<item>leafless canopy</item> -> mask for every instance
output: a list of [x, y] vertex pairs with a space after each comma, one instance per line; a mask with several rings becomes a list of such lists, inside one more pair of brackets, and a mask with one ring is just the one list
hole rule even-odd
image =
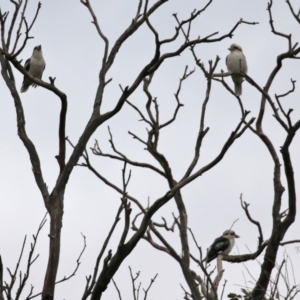
[[[153, 248], [171, 256], [179, 265], [186, 281], [189, 291], [184, 288], [185, 299], [199, 300], [204, 298], [210, 300], [218, 299], [218, 288], [223, 275], [221, 260], [237, 263], [255, 259], [266, 249], [266, 252], [259, 276], [251, 293], [253, 299], [263, 299], [271, 279], [271, 274], [276, 264], [276, 256], [280, 245], [298, 241], [284, 241], [285, 234], [296, 218], [296, 203], [295, 182], [290, 147], [300, 126], [300, 120], [293, 121], [291, 117], [292, 109], [287, 110], [281, 101], [296, 89], [295, 81], [291, 79], [292, 89], [281, 95], [271, 96], [269, 91], [285, 60], [299, 59], [300, 46], [292, 40], [292, 35], [279, 32], [274, 27], [272, 13], [272, 0], [268, 5], [269, 20], [272, 32], [287, 41], [286, 51], [278, 54], [276, 63], [263, 88], [248, 74], [242, 74], [245, 78], [260, 94], [260, 108], [257, 116], [251, 118], [251, 113], [245, 109], [241, 99], [235, 95], [223, 78], [230, 74], [217, 72], [219, 57], [210, 61], [207, 67], [201, 62], [197, 50], [202, 44], [219, 42], [232, 37], [234, 32], [241, 26], [252, 26], [258, 23], [241, 20], [237, 20], [227, 34], [220, 35], [217, 31], [202, 37], [193, 37], [191, 29], [194, 21], [209, 8], [213, 1], [209, 0], [202, 8], [193, 10], [186, 19], [181, 20], [177, 14], [173, 15], [177, 25], [174, 29], [173, 35], [163, 40], [150, 19], [168, 0], [155, 0], [151, 7], [147, 1], [139, 0], [135, 14], [130, 24], [111, 47], [105, 33], [89, 0], [81, 0], [82, 5], [87, 9], [99, 38], [104, 44], [97, 88], [91, 115], [77, 143], [73, 143], [65, 134], [68, 98], [61, 88], [55, 86], [55, 77], [49, 77], [49, 82], [33, 77], [25, 70], [18, 58], [27, 45], [28, 40], [32, 38], [31, 32], [41, 8], [40, 2], [33, 19], [30, 23], [25, 16], [29, 0], [11, 1], [14, 6], [13, 15], [9, 20], [7, 12], [0, 12], [1, 38], [0, 59], [3, 79], [12, 96], [16, 110], [18, 134], [28, 152], [34, 177], [50, 219], [49, 238], [49, 255], [42, 292], [34, 295], [33, 287], [26, 299], [31, 299], [41, 294], [43, 300], [55, 299], [55, 285], [74, 276], [80, 264], [81, 251], [74, 272], [60, 280], [56, 279], [59, 263], [65, 190], [70, 176], [76, 166], [86, 167], [100, 180], [120, 194], [120, 205], [106, 238], [95, 261], [94, 271], [87, 277], [82, 299], [99, 300], [125, 259], [142, 239], [146, 240]], [[264, 240], [263, 229], [258, 221], [250, 214], [249, 205], [240, 197], [241, 206], [250, 222], [258, 229], [258, 247], [252, 253], [238, 256], [224, 256], [220, 261], [215, 277], [204, 262], [201, 247], [188, 224], [188, 215], [181, 189], [213, 168], [224, 158], [233, 145], [249, 130], [258, 137], [268, 152], [273, 162], [274, 190], [273, 215], [273, 230], [268, 240]], [[40, 157], [33, 142], [26, 131], [25, 116], [21, 98], [16, 86], [14, 72], [19, 72], [43, 88], [56, 95], [61, 104], [59, 123], [58, 146], [57, 160], [59, 168], [54, 188], [48, 192], [40, 161]], [[194, 152], [180, 177], [175, 179], [169, 159], [159, 148], [161, 132], [176, 121], [183, 105], [181, 98], [181, 91], [186, 81], [194, 74], [195, 70], [202, 72], [206, 87], [205, 93], [198, 98], [202, 101], [198, 131], [194, 141]], [[107, 73], [116, 62], [118, 52], [128, 39], [138, 31], [142, 25], [146, 26], [154, 37], [155, 45], [153, 56], [136, 75], [132, 83], [125, 87], [120, 84], [120, 93], [116, 105], [109, 111], [103, 113], [104, 91], [113, 78], [107, 78]], [[203, 142], [209, 131], [207, 123], [207, 106], [210, 100], [213, 83], [221, 84], [235, 99], [240, 111], [240, 117], [213, 159], [199, 168], [199, 163]], [[142, 162], [124, 153], [114, 142], [113, 132], [109, 129], [111, 153], [106, 153], [101, 150], [101, 141], [96, 141], [90, 152], [88, 143], [95, 131], [107, 121], [115, 116], [126, 105], [133, 109], [141, 121], [141, 126], [147, 125], [147, 136], [140, 137], [136, 132], [128, 132], [132, 138], [142, 144], [156, 164]], [[153, 96], [152, 85], [157, 70], [167, 61], [175, 58], [187, 50], [191, 53], [195, 67], [184, 69], [174, 96], [175, 106], [169, 119], [162, 119], [159, 104], [160, 99]], [[145, 206], [142, 201], [128, 191], [131, 175], [128, 166], [136, 169], [143, 168], [155, 173], [160, 178], [166, 181], [168, 187], [162, 195]], [[119, 186], [105, 177], [91, 162], [90, 153], [96, 156], [118, 161], [122, 164], [122, 186]], [[267, 105], [271, 110], [275, 119], [286, 133], [282, 148], [278, 151], [263, 128]], [[3, 284], [3, 266], [0, 256], [0, 294], [11, 300], [19, 262], [13, 272], [9, 271], [10, 283]], [[173, 220], [170, 225], [163, 216], [161, 223], [153, 221], [153, 216], [169, 201], [176, 202], [177, 212], [173, 214]], [[29, 275], [30, 267], [37, 257], [32, 258], [37, 237], [45, 222], [44, 218], [36, 234], [28, 260], [26, 274], [21, 278], [15, 299], [19, 299]], [[116, 250], [107, 250], [108, 244], [122, 215], [125, 220]], [[174, 232], [178, 230], [181, 248], [179, 253], [166, 238], [164, 231]], [[130, 98], [140, 85], [143, 89], [144, 103], [135, 104]], [[287, 181], [288, 199], [288, 209], [281, 212], [282, 196], [284, 189], [282, 181]], [[135, 286], [135, 278], [130, 270], [134, 299], [138, 299], [139, 288]], [[286, 1], [293, 17], [300, 24], [299, 17], [290, 1]], [[199, 251], [198, 255], [191, 253], [191, 242]], [[144, 300], [155, 278], [157, 274], [144, 292]], [[70, 156], [66, 158], [66, 142], [71, 150]], [[163, 46], [167, 44], [170, 52], [163, 52]], [[120, 299], [122, 294], [113, 280]], [[138, 211], [134, 216], [133, 207]], [[285, 172], [281, 174], [282, 166]], [[200, 268], [194, 268], [197, 264]]]

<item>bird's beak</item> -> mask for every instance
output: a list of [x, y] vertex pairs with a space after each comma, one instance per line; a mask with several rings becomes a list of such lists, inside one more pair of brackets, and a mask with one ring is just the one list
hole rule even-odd
[[42, 47], [40, 44], [38, 47], [37, 45], [37, 49], [40, 51]]
[[239, 238], [241, 236], [239, 236], [235, 234], [235, 238]]

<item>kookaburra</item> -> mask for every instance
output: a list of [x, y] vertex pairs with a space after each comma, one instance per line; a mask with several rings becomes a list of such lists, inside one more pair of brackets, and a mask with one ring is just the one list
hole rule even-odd
[[232, 44], [228, 50], [230, 50], [230, 52], [227, 57], [226, 59], [226, 63], [229, 74], [230, 73], [235, 86], [235, 92], [236, 96], [240, 96], [242, 93], [242, 89], [243, 75], [241, 75], [241, 72], [247, 73], [248, 68], [247, 65], [246, 59], [243, 53], [242, 48], [242, 47], [236, 44]]
[[235, 238], [239, 238], [239, 236], [235, 234], [235, 232], [231, 230], [227, 230], [225, 231], [224, 231], [223, 235], [215, 239], [215, 240], [209, 249], [206, 259], [207, 263], [208, 263], [214, 259], [220, 254], [227, 255], [229, 254], [233, 247], [235, 242]]
[[[32, 56], [28, 59], [26, 61], [24, 66], [27, 72], [32, 76], [41, 79], [44, 70], [46, 65], [45, 61], [43, 57], [42, 49], [41, 45], [39, 45], [34, 48]], [[30, 79], [25, 76], [24, 77], [23, 83], [21, 89], [21, 93], [22, 93], [27, 91], [30, 85], [31, 85], [36, 88], [37, 84], [33, 83]]]

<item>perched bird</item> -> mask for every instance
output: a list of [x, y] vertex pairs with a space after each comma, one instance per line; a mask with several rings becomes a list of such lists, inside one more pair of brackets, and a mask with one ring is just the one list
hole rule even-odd
[[229, 74], [230, 73], [235, 86], [235, 92], [236, 96], [240, 96], [242, 93], [242, 85], [243, 77], [240, 73], [242, 72], [247, 73], [248, 68], [247, 65], [246, 59], [243, 53], [241, 46], [240, 46], [236, 44], [232, 44], [228, 50], [230, 50], [230, 52], [227, 57], [226, 59], [226, 63]]
[[[32, 56], [28, 59], [26, 61], [24, 66], [28, 73], [32, 76], [41, 79], [44, 70], [46, 65], [45, 61], [43, 57], [42, 49], [41, 45], [39, 45], [34, 48]], [[24, 77], [23, 83], [21, 89], [21, 93], [26, 92], [28, 89], [30, 85], [31, 85], [36, 88], [37, 84], [33, 83], [30, 79], [25, 76]]]
[[220, 254], [228, 255], [232, 249], [234, 245], [235, 241], [235, 238], [239, 238], [239, 236], [235, 234], [235, 232], [231, 230], [227, 230], [225, 231], [224, 231], [223, 235], [215, 239], [215, 240], [209, 249], [206, 259], [207, 263], [208, 263], [214, 259]]

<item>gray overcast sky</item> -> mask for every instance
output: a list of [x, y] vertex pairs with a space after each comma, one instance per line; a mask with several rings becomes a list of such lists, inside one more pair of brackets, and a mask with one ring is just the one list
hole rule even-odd
[[[256, 249], [258, 232], [249, 222], [240, 207], [239, 198], [241, 193], [250, 206], [251, 215], [262, 224], [265, 239], [269, 237], [272, 224], [271, 212], [273, 199], [272, 180], [273, 165], [266, 149], [256, 136], [248, 130], [232, 147], [220, 164], [182, 190], [189, 215], [189, 224], [203, 249], [207, 249], [214, 240], [237, 219], [234, 229], [241, 237], [232, 253], [247, 253]], [[91, 22], [91, 16], [80, 1], [42, 1], [42, 8], [32, 33], [33, 37], [18, 58], [24, 61], [31, 56], [34, 46], [41, 44], [47, 65], [43, 77], [46, 82], [49, 76], [56, 77], [56, 85], [68, 95], [67, 135], [74, 144], [78, 140], [91, 114], [104, 45]], [[27, 252], [32, 237], [45, 213], [43, 201], [34, 180], [28, 155], [17, 134], [15, 110], [12, 99], [4, 82], [0, 79], [0, 129], [1, 149], [0, 251], [5, 268], [13, 269], [19, 255], [24, 235], [27, 235]], [[66, 190], [61, 260], [58, 279], [72, 272], [83, 243], [81, 232], [87, 237], [87, 248], [75, 278], [57, 286], [55, 299], [79, 299], [84, 289], [86, 276], [92, 273], [95, 259], [110, 227], [120, 202], [120, 196], [102, 183], [84, 168], [77, 167], [72, 174]], [[217, 71], [226, 70], [225, 61], [229, 45], [235, 42], [241, 45], [247, 58], [250, 76], [263, 87], [275, 64], [277, 55], [287, 50], [287, 41], [271, 33], [265, 0], [216, 0], [193, 24], [191, 34], [193, 38], [219, 32], [217, 36], [227, 33], [241, 19], [260, 24], [254, 26], [242, 24], [235, 32], [233, 38], [210, 44], [201, 44], [195, 49], [205, 66], [218, 55], [221, 59]], [[159, 148], [168, 158], [176, 178], [180, 180], [192, 158], [202, 104], [205, 94], [206, 81], [201, 71], [197, 69], [194, 75], [184, 82], [180, 98], [184, 106], [180, 111], [176, 122], [161, 133]], [[51, 191], [59, 170], [55, 159], [58, 149], [58, 127], [60, 100], [53, 94], [40, 87], [22, 94], [28, 135], [35, 144], [40, 157], [45, 180]], [[176, 262], [166, 255], [153, 249], [142, 240], [130, 257], [123, 264], [115, 277], [124, 299], [132, 299], [128, 265], [136, 272], [140, 270], [143, 287], [147, 286], [154, 275], [159, 274], [151, 290], [149, 299], [183, 299], [180, 283], [187, 287]], [[154, 55], [154, 36], [145, 26], [124, 43], [109, 74], [112, 79], [105, 92], [103, 111], [113, 107], [121, 93], [119, 84], [124, 87], [132, 83], [139, 71]], [[205, 124], [211, 128], [204, 142], [199, 168], [214, 158], [231, 132], [240, 121], [240, 109], [235, 99], [218, 83], [214, 81]], [[107, 128], [109, 124], [117, 148], [134, 160], [155, 163], [142, 145], [128, 135], [128, 130], [146, 139], [146, 126], [135, 111], [125, 105], [118, 115], [98, 129], [89, 143], [90, 148], [96, 138], [104, 152], [111, 152]], [[192, 70], [195, 63], [188, 49], [184, 54], [167, 61], [155, 75], [149, 90], [158, 100], [162, 121], [170, 118], [176, 105], [174, 95], [186, 64]], [[107, 1], [91, 1], [100, 25], [112, 45], [135, 15], [138, 1], [111, 0]], [[192, 10], [202, 8], [207, 1], [191, 0], [177, 0], [168, 2], [150, 18], [161, 38], [172, 37], [176, 23], [172, 14], [176, 12], [180, 19], [188, 18]], [[146, 205], [148, 197], [151, 203], [167, 191], [167, 184], [151, 172], [132, 168], [132, 177], [128, 191]], [[250, 287], [253, 280], [247, 271], [255, 278], [259, 273], [259, 264], [251, 261], [244, 265], [224, 263], [225, 269], [224, 279], [228, 280], [226, 291], [239, 291], [239, 285], [245, 286], [245, 279]], [[277, 31], [293, 34], [293, 42], [300, 41], [299, 26], [291, 15], [285, 1], [274, 1], [273, 17]], [[47, 258], [48, 240], [48, 222], [40, 235], [37, 251], [40, 255], [32, 270], [31, 282], [36, 293], [41, 290]], [[286, 93], [291, 87], [291, 78], [300, 82], [299, 60], [287, 61], [270, 91], [270, 95]], [[115, 161], [91, 156], [92, 162], [107, 178], [120, 185], [123, 165]], [[251, 116], [256, 117], [260, 103], [260, 94], [248, 83], [244, 81], [242, 99], [246, 110], [251, 110]], [[283, 144], [284, 132], [268, 111], [264, 127], [277, 149]], [[298, 135], [291, 148], [298, 194], [299, 196], [300, 142]], [[292, 119], [297, 120], [300, 115], [299, 89], [284, 100], [284, 108], [293, 108]], [[293, 260], [296, 282], [300, 284], [300, 261], [294, 244], [285, 248]], [[155, 216], [156, 221], [163, 215], [170, 222], [176, 209], [171, 201]], [[295, 221], [284, 240], [299, 239], [299, 220]], [[143, 108], [146, 100], [140, 89], [129, 100]], [[111, 284], [102, 299], [117, 299], [116, 289]], [[178, 232], [165, 234], [179, 252]], [[28, 19], [33, 18], [38, 1], [31, 0], [28, 5]], [[1, 11], [12, 10], [13, 6], [9, 1], [1, 0]], [[22, 76], [14, 69], [17, 85], [21, 88]], [[176, 49], [176, 43], [162, 49], [167, 52]], [[109, 248], [115, 249], [116, 235]], [[283, 258], [283, 249], [278, 256], [279, 264]], [[226, 78], [227, 83], [233, 88], [232, 79]], [[68, 156], [72, 149], [68, 147]]]

